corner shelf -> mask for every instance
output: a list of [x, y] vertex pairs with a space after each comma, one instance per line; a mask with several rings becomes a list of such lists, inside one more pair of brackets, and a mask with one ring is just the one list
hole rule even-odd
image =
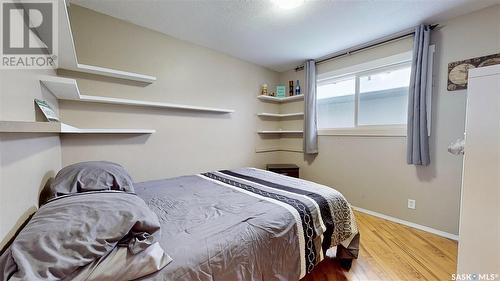
[[67, 8], [68, 0], [58, 0], [58, 17], [59, 21], [58, 28], [58, 67], [64, 69], [80, 72], [93, 74], [110, 77], [129, 80], [146, 83], [151, 83], [156, 81], [156, 77], [143, 74], [95, 66], [79, 63], [77, 57]]
[[255, 151], [257, 153], [276, 152], [282, 151], [287, 152], [292, 152], [303, 153], [303, 149], [295, 148], [276, 147], [270, 147], [266, 148], [256, 148]]
[[84, 129], [71, 126], [63, 123], [57, 122], [40, 122], [18, 121], [0, 121], [0, 133], [43, 133], [66, 134], [151, 134], [157, 131], [150, 129], [95, 129], [92, 128], [88, 129]]
[[263, 95], [259, 95], [258, 98], [259, 99], [263, 101], [268, 101], [272, 102], [283, 103], [293, 101], [303, 100], [304, 99], [304, 95], [302, 94], [300, 95], [284, 97], [276, 97]]
[[303, 131], [301, 130], [262, 130], [257, 132], [259, 134], [303, 134]]
[[304, 115], [304, 113], [303, 112], [300, 112], [296, 113], [289, 113], [285, 114], [267, 113], [258, 113], [257, 116], [262, 117], [279, 118], [280, 118], [299, 117]]
[[[303, 134], [303, 130], [290, 130], [279, 129], [275, 130], [260, 130], [256, 133], [262, 136], [267, 136], [275, 138], [285, 138], [283, 137], [301, 138]], [[277, 97], [262, 95], [257, 96], [258, 99], [265, 102], [270, 102], [282, 104], [287, 102], [300, 101], [304, 99], [304, 94], [299, 95], [284, 97]], [[280, 152], [286, 152], [303, 153], [303, 149], [294, 147], [284, 146], [279, 145], [277, 146], [263, 147], [255, 149], [255, 153]], [[282, 113], [277, 113], [261, 112], [256, 115], [261, 118], [274, 118], [278, 119], [293, 118], [304, 118], [304, 112]], [[281, 107], [282, 105], [278, 106]]]
[[40, 77], [40, 82], [47, 87], [52, 94], [59, 100], [71, 100], [85, 102], [113, 104], [148, 107], [152, 107], [185, 110], [198, 111], [222, 114], [232, 113], [235, 111], [231, 109], [214, 108], [179, 104], [145, 101], [97, 96], [81, 95], [77, 83], [75, 79], [51, 76]]

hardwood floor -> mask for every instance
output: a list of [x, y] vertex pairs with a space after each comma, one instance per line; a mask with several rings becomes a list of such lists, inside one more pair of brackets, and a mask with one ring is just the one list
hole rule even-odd
[[308, 275], [300, 281], [321, 281], [368, 280], [372, 281], [380, 280], [449, 280], [456, 269], [457, 249], [457, 242], [452, 240], [385, 220], [355, 211], [361, 235], [361, 247], [359, 257], [353, 264], [349, 272], [342, 269], [336, 260], [326, 259], [322, 262]]

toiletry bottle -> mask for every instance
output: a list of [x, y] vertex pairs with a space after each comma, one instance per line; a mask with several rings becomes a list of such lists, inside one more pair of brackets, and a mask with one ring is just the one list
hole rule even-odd
[[301, 90], [299, 82], [299, 81], [298, 79], [296, 84], [295, 91], [295, 95], [299, 95], [301, 94]]

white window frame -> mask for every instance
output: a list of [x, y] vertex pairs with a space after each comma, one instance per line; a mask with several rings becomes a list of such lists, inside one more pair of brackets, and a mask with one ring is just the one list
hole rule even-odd
[[[355, 98], [354, 119], [355, 127], [349, 128], [318, 128], [318, 135], [329, 136], [384, 136], [407, 137], [407, 128], [406, 124], [384, 125], [358, 125], [359, 95], [359, 77], [367, 74], [380, 72], [380, 70], [393, 68], [410, 63], [412, 52], [407, 52], [380, 59], [357, 65], [321, 74], [317, 76], [317, 84], [319, 85], [327, 81], [341, 79], [345, 77], [355, 77]], [[430, 136], [431, 130], [431, 121], [432, 81], [433, 60], [435, 49], [435, 45], [429, 47], [428, 75], [427, 94], [427, 109], [428, 131]]]

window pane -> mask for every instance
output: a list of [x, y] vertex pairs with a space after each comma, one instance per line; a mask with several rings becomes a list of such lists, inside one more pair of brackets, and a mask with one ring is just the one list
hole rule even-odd
[[378, 125], [407, 124], [407, 113], [408, 91], [411, 67], [407, 67], [385, 71], [363, 76], [360, 76], [360, 87], [359, 102], [358, 125]]
[[339, 128], [354, 127], [355, 85], [355, 77], [351, 77], [340, 81], [318, 84], [317, 91], [318, 128]]

